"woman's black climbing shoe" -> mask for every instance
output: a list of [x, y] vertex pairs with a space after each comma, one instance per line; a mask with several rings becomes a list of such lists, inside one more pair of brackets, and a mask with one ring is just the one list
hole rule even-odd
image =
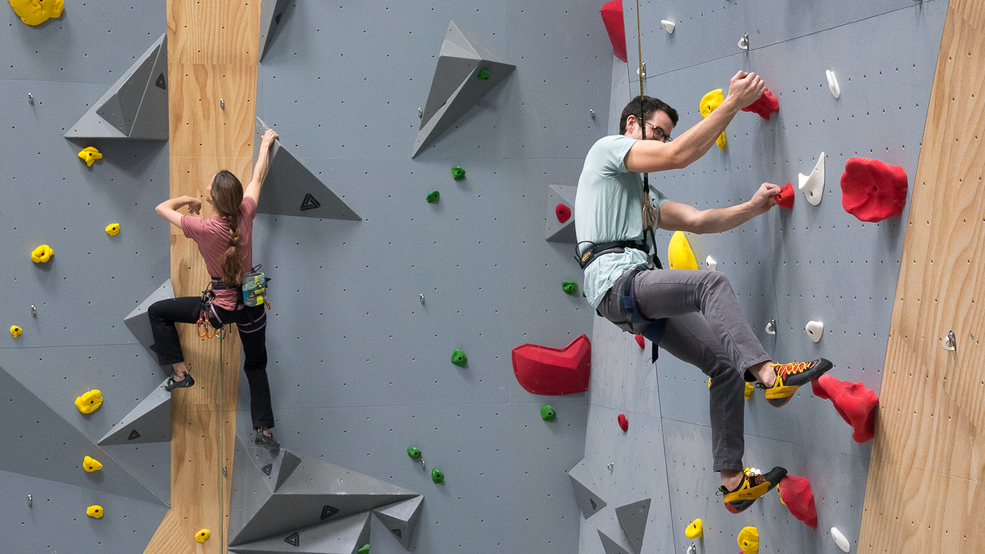
[[164, 389], [169, 392], [176, 388], [188, 388], [194, 385], [195, 382], [190, 373], [186, 373], [185, 378], [181, 380], [175, 380], [173, 376], [169, 377], [164, 385]]

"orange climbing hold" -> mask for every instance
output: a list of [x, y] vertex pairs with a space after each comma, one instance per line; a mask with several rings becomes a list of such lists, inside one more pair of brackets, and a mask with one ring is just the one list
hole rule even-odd
[[826, 374], [811, 382], [814, 396], [825, 399], [830, 399], [839, 415], [854, 429], [853, 440], [858, 443], [864, 443], [874, 438], [874, 424], [879, 400], [875, 393], [860, 382], [845, 382]]
[[625, 33], [623, 9], [621, 0], [611, 0], [603, 5], [600, 12], [611, 43], [612, 43], [614, 55], [623, 62], [627, 62], [627, 51]]
[[583, 334], [561, 349], [552, 348], [528, 343], [515, 347], [512, 351], [512, 364], [517, 381], [528, 392], [541, 395], [562, 395], [586, 392], [589, 386], [591, 353], [591, 343], [587, 336]]
[[788, 473], [780, 482], [777, 489], [781, 497], [781, 502], [788, 508], [792, 515], [813, 529], [817, 530], [817, 513], [812, 490], [807, 478], [796, 476]]

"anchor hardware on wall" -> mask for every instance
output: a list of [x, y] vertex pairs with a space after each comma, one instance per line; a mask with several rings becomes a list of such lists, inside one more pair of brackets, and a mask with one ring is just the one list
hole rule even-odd
[[775, 319], [771, 319], [767, 324], [765, 328], [765, 332], [770, 335], [775, 335], [776, 333], [776, 321]]
[[33, 105], [34, 103], [34, 97], [32, 93], [28, 93], [28, 101], [30, 105]]
[[738, 42], [738, 47], [743, 50], [749, 50], [749, 37], [748, 33], [744, 33]]
[[954, 334], [953, 330], [949, 330], [947, 337], [944, 338], [942, 342], [942, 346], [945, 350], [950, 351], [956, 351], [956, 338]]

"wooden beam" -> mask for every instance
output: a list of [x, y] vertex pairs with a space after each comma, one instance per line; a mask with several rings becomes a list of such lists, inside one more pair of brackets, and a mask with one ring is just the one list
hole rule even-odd
[[[227, 168], [247, 183], [251, 169], [259, 38], [259, 0], [167, 0], [169, 103], [170, 196], [201, 196], [213, 173]], [[200, 339], [191, 325], [178, 325], [186, 361], [197, 382], [194, 388], [176, 391], [172, 396], [171, 509], [144, 551], [149, 554], [200, 553], [225, 553], [238, 395], [240, 345], [234, 328], [221, 343], [218, 339]], [[171, 277], [176, 296], [198, 296], [210, 279], [196, 244], [171, 226]], [[209, 529], [213, 536], [203, 544], [195, 542], [195, 534], [202, 528]], [[203, 202], [203, 216], [211, 216], [211, 206]]]
[[[985, 488], [982, 481], [985, 470], [985, 367], [982, 344], [985, 333], [985, 274], [980, 269], [985, 263], [985, 23], [985, 4], [978, 0], [951, 0], [945, 22], [917, 173], [912, 182], [913, 190], [882, 384], [879, 415], [866, 492], [858, 551], [869, 553], [925, 552], [985, 552]], [[949, 352], [942, 347], [942, 339], [953, 329], [958, 349]]]

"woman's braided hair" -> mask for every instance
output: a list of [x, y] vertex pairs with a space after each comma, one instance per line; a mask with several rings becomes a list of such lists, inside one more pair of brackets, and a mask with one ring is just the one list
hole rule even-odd
[[235, 175], [226, 170], [221, 170], [215, 176], [212, 183], [211, 193], [214, 207], [230, 229], [229, 245], [222, 258], [222, 282], [228, 285], [240, 286], [243, 282], [244, 274], [241, 257], [236, 245], [240, 238], [240, 232], [238, 228], [238, 219], [243, 198], [243, 189], [240, 181]]

